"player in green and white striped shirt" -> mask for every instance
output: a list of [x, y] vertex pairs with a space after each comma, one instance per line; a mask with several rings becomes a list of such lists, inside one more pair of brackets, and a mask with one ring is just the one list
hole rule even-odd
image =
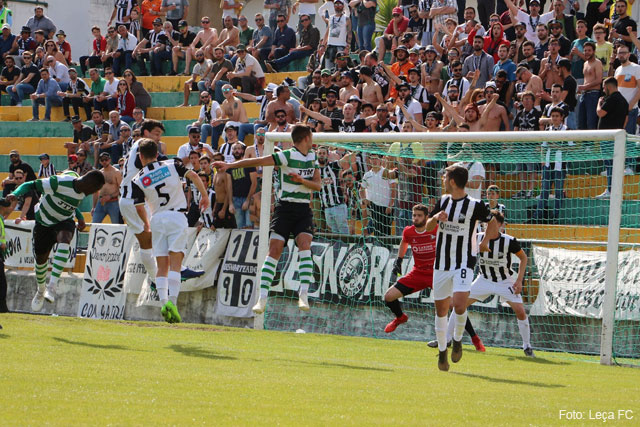
[[313, 276], [313, 266], [310, 248], [313, 236], [313, 216], [310, 204], [313, 192], [321, 190], [322, 184], [315, 154], [312, 149], [312, 133], [309, 127], [302, 125], [295, 125], [291, 131], [294, 147], [268, 156], [241, 160], [232, 163], [214, 162], [212, 166], [221, 172], [231, 168], [241, 168], [261, 166], [277, 166], [278, 196], [273, 218], [271, 222], [271, 233], [268, 254], [261, 269], [260, 284], [260, 298], [252, 310], [258, 314], [264, 312], [269, 289], [274, 278], [278, 261], [289, 237], [293, 234], [299, 251], [300, 261], [299, 266], [300, 284], [298, 307], [303, 310], [309, 310], [307, 295]]
[[[32, 311], [41, 311], [45, 299], [52, 304], [55, 300], [55, 289], [59, 278], [70, 255], [70, 245], [76, 226], [73, 220], [74, 214], [78, 220], [78, 229], [82, 230], [85, 226], [83, 214], [78, 208], [85, 197], [99, 191], [105, 183], [104, 175], [99, 171], [92, 171], [80, 178], [76, 172], [66, 171], [61, 174], [24, 183], [6, 198], [11, 201], [33, 190], [37, 191], [41, 196], [40, 201], [35, 208], [36, 223], [33, 230], [33, 249], [35, 257], [35, 266], [37, 285], [37, 291], [32, 301]], [[48, 267], [49, 254], [56, 242], [58, 245], [52, 263], [52, 271], [48, 286], [45, 286]]]

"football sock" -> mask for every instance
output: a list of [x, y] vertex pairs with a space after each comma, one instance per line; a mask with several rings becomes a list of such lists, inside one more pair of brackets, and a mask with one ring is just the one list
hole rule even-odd
[[523, 340], [523, 349], [525, 349], [531, 346], [530, 343], [530, 327], [528, 317], [524, 320], [518, 320], [518, 328]]
[[38, 292], [42, 293], [45, 289], [46, 283], [46, 278], [48, 267], [48, 261], [43, 264], [35, 264], [35, 269], [37, 285]]
[[465, 330], [467, 331], [471, 338], [472, 338], [477, 335], [468, 316], [467, 317], [467, 318], [465, 326]]
[[148, 275], [151, 282], [155, 282], [157, 271], [157, 266], [155, 258], [154, 258], [152, 249], [140, 249], [139, 254], [140, 252], [141, 261], [145, 267]]
[[299, 251], [299, 273], [301, 284], [299, 290], [299, 294], [305, 294], [307, 293], [312, 280], [313, 274], [313, 265], [312, 258], [310, 250], [305, 250], [303, 251]]
[[394, 314], [397, 318], [400, 318], [403, 314], [401, 303], [400, 301], [396, 299], [396, 300], [388, 302], [389, 301], [384, 301], [387, 306]]
[[453, 339], [456, 341], [460, 341], [464, 332], [464, 328], [466, 323], [467, 317], [467, 311], [465, 310], [463, 314], [458, 314], [454, 312], [452, 315], [455, 315], [455, 325]]
[[445, 351], [447, 348], [446, 330], [447, 330], [447, 316], [440, 317], [436, 315], [435, 320], [435, 325], [436, 339], [437, 337], [439, 351]]
[[49, 286], [55, 287], [67, 261], [68, 261], [70, 252], [70, 245], [66, 243], [58, 243], [58, 245], [53, 258], [51, 275], [49, 281]]
[[166, 277], [161, 277], [157, 276], [155, 281], [156, 285], [156, 289], [161, 303], [163, 306], [168, 300], [168, 278]]
[[269, 290], [271, 286], [276, 270], [278, 261], [275, 259], [267, 256], [261, 270], [260, 291], [260, 298], [267, 298]]
[[451, 341], [452, 338], [454, 334], [455, 324], [455, 311], [452, 311], [451, 314], [448, 319], [447, 330], [447, 342]]
[[180, 285], [181, 277], [180, 272], [169, 271], [168, 276], [168, 293], [169, 299], [175, 304], [177, 304], [177, 301], [180, 290]]

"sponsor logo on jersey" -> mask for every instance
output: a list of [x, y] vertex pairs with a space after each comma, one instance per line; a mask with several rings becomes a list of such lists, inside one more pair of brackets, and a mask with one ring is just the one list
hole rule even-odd
[[152, 185], [161, 181], [170, 176], [170, 172], [168, 166], [163, 167], [152, 171], [143, 177], [141, 181], [144, 187], [148, 187]]

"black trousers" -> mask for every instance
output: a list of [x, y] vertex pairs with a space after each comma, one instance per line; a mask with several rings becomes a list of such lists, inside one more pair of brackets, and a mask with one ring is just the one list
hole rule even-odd
[[74, 97], [70, 98], [66, 97], [63, 100], [63, 110], [65, 117], [70, 117], [70, 111], [69, 106], [71, 105], [74, 111], [74, 115], [80, 116], [80, 108], [84, 108], [87, 118], [86, 120], [90, 120], [91, 116], [92, 109], [90, 103], [84, 103], [82, 98], [78, 98]]
[[393, 213], [390, 215], [386, 214], [387, 206], [380, 206], [370, 202], [369, 209], [369, 219], [368, 230], [369, 232], [373, 231], [374, 234], [379, 237], [386, 236], [390, 235], [392, 220], [393, 222]]
[[597, 3], [591, 2], [587, 4], [586, 15], [585, 19], [587, 23], [587, 36], [591, 37], [593, 28], [597, 22], [603, 23], [605, 19], [609, 17], [610, 8], [608, 7], [603, 14], [598, 10], [602, 3], [603, 2]]
[[84, 77], [87, 71], [86, 61], [89, 60], [89, 68], [95, 68], [102, 63], [101, 58], [101, 56], [83, 56], [79, 58], [82, 75], [81, 77]]

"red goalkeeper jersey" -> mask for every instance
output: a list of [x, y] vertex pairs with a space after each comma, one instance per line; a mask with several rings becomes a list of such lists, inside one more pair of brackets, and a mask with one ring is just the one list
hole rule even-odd
[[417, 232], [414, 225], [405, 227], [403, 231], [403, 241], [407, 242], [411, 247], [414, 261], [414, 269], [432, 271], [434, 267], [435, 256], [436, 252], [436, 236], [438, 228], [436, 227], [432, 232], [426, 231], [419, 233]]

